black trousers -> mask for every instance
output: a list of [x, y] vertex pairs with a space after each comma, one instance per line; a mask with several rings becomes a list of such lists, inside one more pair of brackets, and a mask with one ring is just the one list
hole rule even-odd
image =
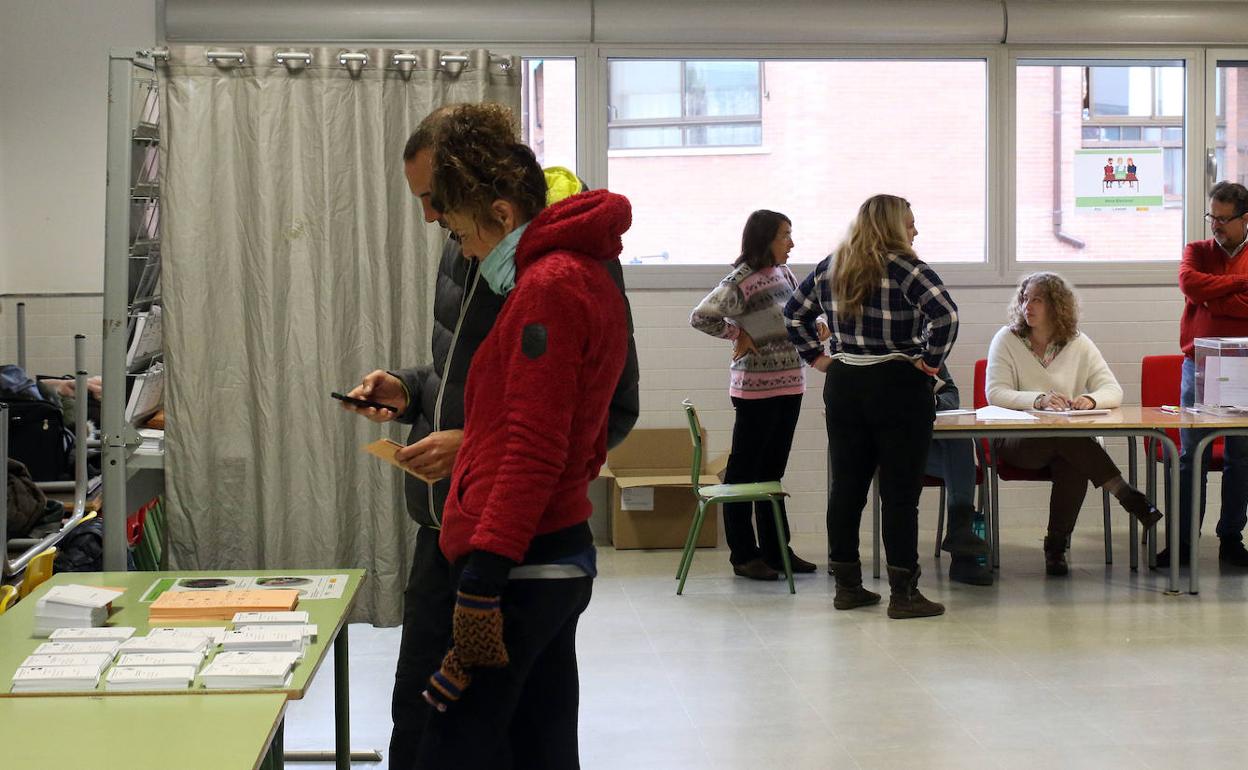
[[882, 511], [882, 535], [888, 565], [912, 570], [918, 565], [917, 538], [918, 503], [932, 432], [935, 410], [931, 378], [906, 361], [898, 360], [858, 367], [834, 360], [825, 378], [824, 395], [833, 481], [828, 503], [827, 518], [830, 557], [832, 561], [848, 562], [859, 561], [859, 528], [872, 478], [878, 469]]
[[[472, 680], [461, 699], [442, 713], [429, 710], [414, 768], [425, 770], [526, 770], [533, 767], [548, 770], [575, 770], [579, 768], [578, 733], [579, 683], [575, 646], [578, 619], [590, 602], [593, 579], [583, 578], [512, 580], [503, 593], [504, 639], [511, 663], [503, 669], [473, 669]], [[431, 624], [442, 624], [449, 633], [451, 614], [426, 620]]]
[[[780, 480], [785, 472], [802, 403], [801, 394], [757, 399], [732, 398], [735, 414], [731, 452], [725, 473], [725, 483], [743, 483]], [[782, 500], [780, 504], [784, 531], [784, 542], [780, 543], [776, 534], [771, 503], [765, 502], [724, 504], [723, 511], [726, 537], [732, 564], [739, 565], [760, 557], [772, 564], [782, 564], [780, 546], [787, 547], [790, 537], [787, 515]], [[752, 518], [756, 520], [758, 529], [756, 538]]]
[[389, 765], [396, 770], [405, 770], [415, 765], [417, 751], [430, 708], [421, 696], [429, 677], [438, 667], [451, 642], [451, 622], [457, 585], [451, 581], [451, 568], [438, 546], [439, 530], [423, 526], [418, 531], [411, 571], [404, 595], [403, 625], [392, 699], [392, 716], [393, 726], [389, 755]]

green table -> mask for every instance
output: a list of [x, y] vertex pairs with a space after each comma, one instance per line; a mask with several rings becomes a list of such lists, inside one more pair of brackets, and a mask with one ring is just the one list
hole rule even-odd
[[30, 768], [91, 768], [101, 770], [254, 770], [273, 761], [269, 747], [280, 757], [280, 728], [287, 700], [279, 693], [204, 698], [186, 694], [128, 697], [28, 697], [0, 700], [0, 766], [16, 770]]
[[[295, 669], [288, 685], [282, 688], [257, 688], [249, 690], [205, 690], [197, 679], [191, 689], [175, 691], [179, 696], [224, 695], [250, 693], [277, 693], [289, 700], [301, 699], [324, 658], [329, 645], [334, 644], [335, 696], [335, 752], [337, 769], [346, 770], [350, 765], [348, 645], [346, 620], [366, 573], [360, 569], [333, 569], [329, 570], [307, 570], [65, 573], [55, 575], [0, 617], [0, 699], [17, 699], [97, 696], [124, 697], [137, 695], [157, 696], [152, 692], [111, 692], [103, 689], [103, 676], [97, 690], [84, 693], [11, 693], [12, 676], [19, 664], [44, 640], [32, 637], [36, 601], [52, 586], [70, 584], [124, 588], [126, 592], [114, 602], [108, 625], [136, 627], [136, 635], [144, 635], [152, 624], [148, 622], [148, 605], [138, 601], [152, 583], [162, 578], [347, 574], [350, 579], [340, 599], [302, 600], [297, 608], [309, 612], [309, 622], [318, 625], [317, 639], [306, 647], [304, 658]], [[226, 621], [155, 625], [200, 626], [227, 626]], [[173, 697], [167, 693], [159, 693], [159, 697]]]

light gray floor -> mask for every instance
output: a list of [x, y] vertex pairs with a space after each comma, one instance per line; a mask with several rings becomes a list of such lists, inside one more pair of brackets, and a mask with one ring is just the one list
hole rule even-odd
[[[1099, 522], [1088, 519], [1077, 532], [1070, 578], [1045, 578], [1038, 529], [1003, 532], [1003, 576], [993, 588], [975, 588], [946, 581], [946, 561], [931, 558], [932, 532], [921, 534], [924, 592], [950, 608], [941, 618], [890, 622], [882, 606], [838, 613], [831, 606], [831, 580], [824, 572], [799, 578], [797, 596], [789, 597], [783, 583], [762, 583], [731, 577], [725, 551], [699, 550], [684, 597], [674, 596], [677, 553], [602, 550], [594, 599], [580, 626], [579, 651], [582, 677], [581, 762], [586, 769], [925, 768], [1243, 768], [1248, 762], [1248, 573], [1219, 572], [1215, 538], [1204, 539], [1202, 595], [1165, 596], [1163, 575], [1128, 569], [1125, 525], [1115, 538], [1115, 565], [1104, 566]], [[386, 748], [390, 727], [388, 708], [398, 631], [351, 626], [352, 731], [355, 748]], [[286, 748], [332, 748], [332, 674], [326, 668], [306, 700], [290, 705]], [[800, 554], [826, 567], [822, 541], [805, 537], [794, 544]], [[887, 583], [866, 582], [887, 596]]]

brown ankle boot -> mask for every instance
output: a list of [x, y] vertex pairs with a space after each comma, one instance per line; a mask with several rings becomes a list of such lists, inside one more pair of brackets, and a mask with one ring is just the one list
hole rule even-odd
[[835, 610], [847, 610], [859, 607], [873, 605], [879, 603], [881, 599], [880, 594], [867, 590], [862, 584], [861, 561], [853, 562], [829, 562], [829, 567], [835, 577], [836, 591], [833, 602]]
[[942, 604], [930, 601], [919, 592], [917, 584], [921, 571], [917, 564], [913, 570], [889, 566], [888, 573], [891, 592], [890, 601], [887, 613], [890, 618], [897, 619], [915, 618], [942, 615], [946, 610]]
[[1045, 567], [1046, 574], [1050, 576], [1064, 576], [1068, 574], [1069, 569], [1066, 557], [1066, 538], [1062, 536], [1045, 536], [1044, 541]]

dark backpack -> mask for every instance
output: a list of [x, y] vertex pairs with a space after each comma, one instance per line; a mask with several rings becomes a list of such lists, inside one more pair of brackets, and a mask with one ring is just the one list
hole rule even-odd
[[9, 537], [26, 537], [33, 527], [43, 516], [47, 507], [47, 501], [44, 492], [37, 487], [28, 470], [20, 461], [9, 457], [8, 466], [7, 532]]
[[103, 570], [103, 523], [98, 517], [75, 527], [58, 545], [54, 563], [54, 572], [98, 572]]
[[73, 435], [65, 429], [63, 413], [60, 408], [47, 401], [7, 400], [9, 420], [9, 456], [24, 463], [34, 481], [60, 481], [73, 479], [72, 458]]

